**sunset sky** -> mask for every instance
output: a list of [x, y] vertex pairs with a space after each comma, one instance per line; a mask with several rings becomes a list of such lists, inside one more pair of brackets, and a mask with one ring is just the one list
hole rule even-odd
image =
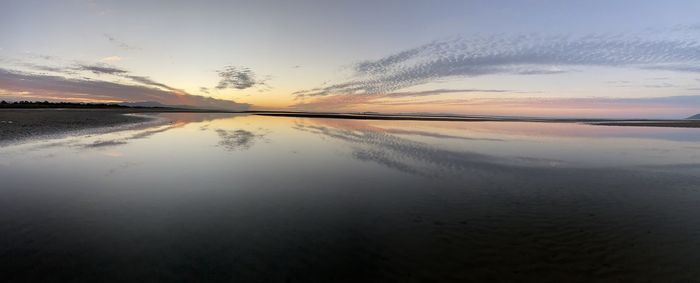
[[285, 1], [117, 1], [83, 0], [49, 1], [4, 0], [0, 2], [0, 99], [102, 102], [158, 102], [163, 104], [234, 110], [255, 109], [276, 110], [410, 112], [524, 116], [676, 118], [700, 113], [700, 1]]

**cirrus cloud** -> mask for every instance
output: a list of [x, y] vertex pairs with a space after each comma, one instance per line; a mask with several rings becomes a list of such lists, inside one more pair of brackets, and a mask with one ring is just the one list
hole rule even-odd
[[424, 45], [402, 51], [379, 59], [362, 61], [352, 66], [353, 76], [347, 80], [326, 86], [295, 92], [296, 97], [309, 97], [339, 94], [375, 94], [388, 93], [414, 86], [445, 79], [499, 74], [520, 75], [543, 75], [567, 73], [582, 67], [632, 68], [637, 69], [700, 73], [700, 40], [696, 34], [678, 34], [670, 32], [659, 34], [596, 34], [580, 36], [566, 35], [547, 36], [535, 34], [458, 37], [447, 40], [434, 41]]

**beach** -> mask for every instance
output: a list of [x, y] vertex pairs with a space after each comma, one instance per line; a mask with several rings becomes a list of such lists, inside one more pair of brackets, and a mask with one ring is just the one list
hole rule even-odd
[[[102, 132], [122, 129], [136, 126], [142, 123], [153, 122], [155, 113], [205, 113], [210, 112], [201, 110], [167, 109], [132, 108], [118, 108], [114, 109], [0, 109], [0, 145], [19, 142], [30, 139], [58, 137], [75, 134], [84, 134], [96, 131]], [[635, 119], [631, 120], [595, 119], [510, 117], [484, 116], [447, 116], [367, 113], [324, 113], [302, 112], [249, 111], [245, 114], [262, 116], [281, 117], [312, 118], [363, 120], [431, 121], [452, 122], [530, 122], [553, 123], [585, 123], [593, 125], [610, 126], [645, 127], [700, 128], [700, 120], [651, 120]], [[222, 113], [221, 111], [209, 111], [214, 113]]]
[[82, 110], [44, 109], [4, 109], [0, 111], [0, 144], [20, 142], [24, 140], [43, 137], [62, 136], [67, 135], [84, 133], [91, 130], [105, 130], [116, 129], [128, 125], [133, 125], [148, 122], [154, 119], [146, 115], [135, 115], [134, 111], [128, 111], [120, 109]]

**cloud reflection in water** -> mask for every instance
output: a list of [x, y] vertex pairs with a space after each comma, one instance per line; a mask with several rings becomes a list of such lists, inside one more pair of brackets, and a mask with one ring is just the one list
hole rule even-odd
[[372, 162], [410, 174], [431, 177], [439, 177], [448, 174], [456, 174], [462, 171], [473, 171], [469, 173], [484, 173], [513, 171], [530, 167], [541, 167], [558, 166], [563, 162], [556, 160], [528, 157], [514, 157], [510, 158], [494, 156], [467, 151], [453, 150], [432, 146], [426, 143], [415, 141], [402, 137], [396, 134], [424, 136], [436, 138], [458, 138], [464, 140], [502, 141], [497, 139], [487, 139], [453, 136], [427, 132], [390, 129], [386, 130], [376, 127], [352, 125], [348, 125], [341, 123], [334, 123], [330, 125], [324, 125], [318, 120], [319, 125], [296, 123], [295, 129], [350, 143], [353, 157], [358, 160]]
[[219, 135], [220, 139], [219, 145], [228, 151], [245, 150], [249, 149], [259, 140], [264, 138], [266, 134], [264, 133], [255, 133], [247, 130], [239, 129], [235, 130], [231, 130], [217, 129], [216, 132]]

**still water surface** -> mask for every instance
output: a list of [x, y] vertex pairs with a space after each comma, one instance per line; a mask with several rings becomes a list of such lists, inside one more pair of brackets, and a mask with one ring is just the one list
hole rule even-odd
[[700, 276], [700, 129], [684, 129], [596, 126], [560, 123], [371, 121], [272, 117], [222, 114], [160, 114], [173, 122], [141, 129], [0, 147], [0, 273], [4, 281], [48, 280], [55, 281], [347, 281], [464, 281], [469, 280], [558, 282], [699, 280]]

